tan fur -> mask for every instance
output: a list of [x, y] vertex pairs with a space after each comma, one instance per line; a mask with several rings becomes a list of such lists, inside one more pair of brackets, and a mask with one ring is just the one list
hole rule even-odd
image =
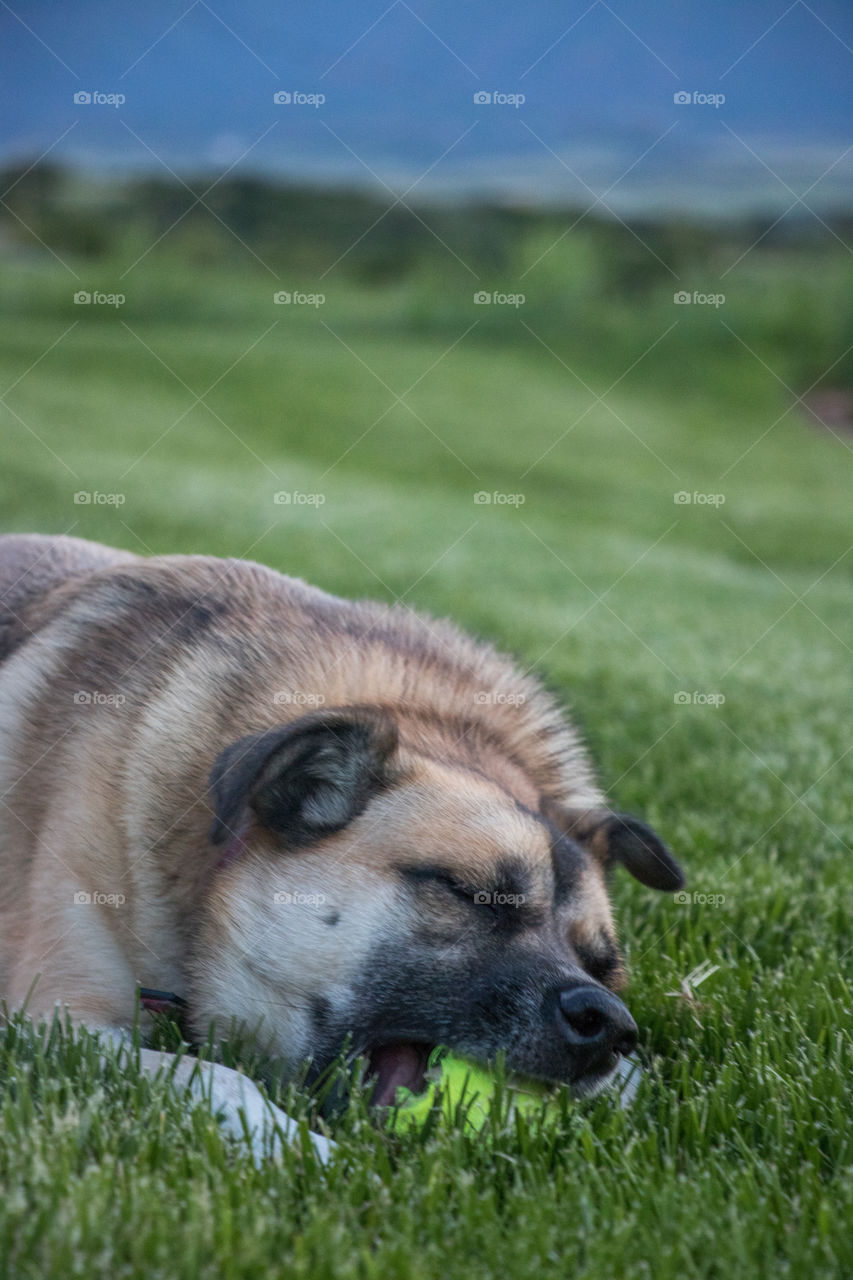
[[[136, 985], [197, 992], [197, 1022], [240, 1017], [263, 1027], [275, 1051], [292, 1058], [311, 1051], [310, 1003], [320, 989], [333, 1010], [353, 999], [354, 976], [384, 935], [403, 949], [429, 929], [452, 951], [464, 934], [464, 909], [425, 894], [422, 920], [399, 920], [401, 868], [431, 860], [474, 886], [488, 883], [501, 856], [518, 859], [529, 877], [527, 912], [544, 920], [555, 892], [546, 805], [578, 813], [605, 807], [579, 739], [548, 692], [507, 658], [450, 625], [395, 607], [341, 600], [258, 564], [181, 556], [144, 559], [77, 540], [0, 537], [0, 927], [0, 992], [14, 1008], [39, 978], [29, 1008], [47, 1014], [60, 1002], [95, 1026], [123, 1026], [133, 1019]], [[296, 720], [308, 710], [360, 704], [391, 712], [398, 730], [398, 785], [377, 797], [347, 829], [296, 855], [284, 855], [270, 833], [251, 827], [245, 855], [220, 871], [208, 835], [213, 814], [207, 778], [220, 752], [241, 737]], [[542, 955], [559, 970], [564, 947], [612, 939], [613, 926], [599, 865], [591, 859], [569, 904], [538, 927]], [[312, 899], [290, 907], [276, 898], [289, 893]]]

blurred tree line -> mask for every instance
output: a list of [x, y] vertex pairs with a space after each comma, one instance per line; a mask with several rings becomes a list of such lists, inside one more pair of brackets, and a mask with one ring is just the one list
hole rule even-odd
[[[658, 324], [663, 327], [677, 315], [688, 381], [700, 348], [705, 354], [731, 346], [731, 334], [715, 320], [723, 318], [802, 391], [833, 365], [832, 384], [853, 387], [853, 361], [847, 348], [853, 341], [853, 246], [853, 216], [840, 216], [823, 225], [809, 215], [718, 222], [684, 218], [619, 220], [578, 210], [547, 210], [467, 202], [420, 202], [409, 207], [363, 191], [288, 185], [257, 177], [230, 177], [212, 185], [203, 175], [180, 181], [155, 176], [101, 177], [45, 162], [27, 170], [25, 163], [0, 173], [0, 253], [43, 255], [45, 248], [88, 264], [130, 263], [144, 253], [148, 262], [195, 274], [220, 270], [297, 279], [301, 288], [318, 288], [341, 281], [361, 291], [405, 290], [406, 305], [395, 321], [422, 330], [455, 332], [468, 315], [478, 320], [482, 334], [498, 339], [519, 331], [519, 316], [550, 343], [586, 347], [592, 357], [606, 347], [628, 360]], [[481, 289], [524, 294], [524, 306], [472, 307], [473, 295]], [[703, 306], [672, 308], [679, 290], [725, 294], [725, 309]]]

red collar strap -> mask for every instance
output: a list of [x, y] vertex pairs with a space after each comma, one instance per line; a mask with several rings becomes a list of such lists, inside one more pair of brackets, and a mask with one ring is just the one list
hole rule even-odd
[[182, 998], [174, 993], [157, 989], [141, 987], [139, 991], [139, 999], [141, 1007], [150, 1012], [169, 1015], [178, 1018], [187, 1009], [187, 1002]]
[[[175, 993], [152, 988], [140, 987], [139, 992], [139, 1001], [142, 1008], [149, 1012], [173, 1017], [180, 1022], [187, 1008], [187, 1002]], [[237, 859], [246, 849], [245, 838], [247, 827], [245, 826], [233, 835], [217, 865], [217, 871], [225, 868]]]

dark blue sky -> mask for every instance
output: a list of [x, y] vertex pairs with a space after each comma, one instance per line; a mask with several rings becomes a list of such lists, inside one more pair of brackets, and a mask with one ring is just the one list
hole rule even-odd
[[[615, 185], [606, 202], [622, 211], [663, 203], [695, 207], [785, 207], [815, 179], [834, 166], [807, 196], [811, 205], [828, 209], [853, 200], [853, 112], [853, 5], [846, 0], [664, 0], [656, 5], [598, 0], [538, 0], [522, 5], [494, 0], [414, 0], [277, 4], [256, 0], [138, 0], [14, 3], [0, 12], [3, 67], [1, 160], [31, 160], [56, 143], [51, 155], [89, 165], [210, 171], [213, 177], [237, 160], [239, 172], [263, 169], [286, 175], [406, 187], [434, 165], [417, 189], [420, 193], [482, 190], [524, 203], [583, 198]], [[273, 102], [276, 91], [326, 95], [323, 104]], [[78, 92], [125, 95], [123, 105], [73, 102]], [[673, 102], [678, 91], [726, 96], [723, 104]], [[474, 102], [478, 92], [526, 96], [523, 105]]]

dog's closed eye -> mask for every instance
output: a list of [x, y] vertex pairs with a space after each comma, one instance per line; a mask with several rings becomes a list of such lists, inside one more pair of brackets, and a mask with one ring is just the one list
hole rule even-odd
[[401, 874], [408, 882], [421, 886], [432, 886], [452, 896], [479, 914], [504, 928], [518, 928], [540, 924], [544, 916], [542, 907], [532, 904], [524, 890], [526, 886], [519, 875], [505, 873], [498, 879], [485, 883], [475, 884], [467, 877], [439, 864], [424, 866], [399, 868]]
[[440, 867], [401, 867], [401, 873], [405, 879], [417, 886], [436, 886], [450, 893], [468, 905], [480, 907], [487, 906], [493, 908], [497, 895], [494, 891], [475, 886], [447, 869]]

